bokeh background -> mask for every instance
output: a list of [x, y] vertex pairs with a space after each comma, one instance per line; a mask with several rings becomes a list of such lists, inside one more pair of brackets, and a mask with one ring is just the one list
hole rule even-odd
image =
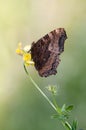
[[25, 73], [23, 67], [22, 62], [22, 58], [15, 54], [15, 50], [19, 41], [23, 42], [23, 46], [30, 44], [34, 41], [36, 41], [47, 33], [56, 28], [64, 27], [67, 33], [68, 37], [65, 44], [65, 50], [61, 57], [61, 62], [58, 68], [58, 74], [55, 76], [51, 76], [47, 78], [41, 78], [38, 74], [34, 67], [29, 67], [28, 70], [33, 78], [44, 92], [50, 97], [50, 94], [46, 91], [46, 86], [50, 84], [53, 85], [57, 85], [58, 89], [58, 93], [57, 100], [59, 105], [62, 106], [65, 102], [67, 105], [72, 104], [75, 106], [73, 111], [70, 117], [70, 121], [73, 119], [77, 119], [79, 123], [79, 128], [86, 129], [86, 0], [14, 0], [0, 0], [0, 130], [64, 130], [60, 123], [57, 119], [51, 119], [51, 115], [55, 114], [55, 112], [47, 102], [42, 96], [34, 87]]

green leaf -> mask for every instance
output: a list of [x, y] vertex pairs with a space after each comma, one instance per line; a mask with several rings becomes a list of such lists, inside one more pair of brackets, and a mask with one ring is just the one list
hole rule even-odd
[[23, 64], [24, 69], [27, 75], [28, 75], [28, 72], [26, 68], [25, 64]]
[[64, 121], [70, 117], [66, 114], [56, 114], [50, 117], [53, 118], [58, 118], [60, 120]]
[[59, 118], [59, 115], [57, 114], [55, 114], [50, 117], [52, 118]]
[[73, 105], [69, 105], [71, 106], [66, 107], [66, 111], [70, 112], [73, 108]]
[[63, 104], [62, 108], [61, 109], [62, 112], [66, 111], [66, 104]]
[[65, 122], [65, 125], [68, 130], [72, 130], [72, 129], [71, 125], [67, 122]]
[[73, 120], [72, 126], [72, 130], [77, 130], [77, 126], [78, 124], [77, 120]]

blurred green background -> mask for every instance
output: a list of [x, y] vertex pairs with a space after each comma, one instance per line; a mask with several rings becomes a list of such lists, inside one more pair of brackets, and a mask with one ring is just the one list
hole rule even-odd
[[38, 74], [34, 67], [29, 67], [28, 70], [33, 78], [44, 92], [50, 97], [50, 94], [46, 91], [45, 87], [50, 84], [57, 85], [58, 89], [58, 93], [57, 100], [59, 105], [62, 106], [64, 103], [69, 104], [74, 104], [74, 109], [70, 118], [70, 122], [74, 118], [78, 120], [79, 124], [79, 128], [86, 129], [86, 56], [86, 0], [14, 0], [0, 0], [0, 130], [65, 130], [58, 121], [57, 119], [51, 119], [50, 116], [56, 113], [47, 102], [34, 87], [25, 73], [23, 67], [22, 62], [22, 58], [15, 54], [15, 50], [19, 41], [23, 42], [23, 46], [30, 44], [34, 41], [36, 41], [47, 33], [56, 28], [64, 27], [67, 33], [68, 37], [65, 44], [65, 50], [61, 57], [61, 62], [58, 68], [58, 74], [55, 76], [51, 76], [47, 78], [41, 78]]

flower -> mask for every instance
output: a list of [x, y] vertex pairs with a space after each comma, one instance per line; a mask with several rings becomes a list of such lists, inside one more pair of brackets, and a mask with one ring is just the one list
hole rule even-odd
[[56, 95], [57, 93], [57, 86], [53, 85], [48, 85], [47, 90], [48, 88], [48, 92], [49, 90], [52, 94]]
[[[33, 65], [34, 65], [34, 62], [32, 60], [31, 53], [26, 50], [22, 48], [22, 44], [20, 43], [19, 43], [17, 48], [16, 51], [17, 54], [22, 56], [23, 58], [24, 63], [26, 66]], [[29, 45], [29, 49], [30, 51], [30, 47]], [[25, 48], [25, 47], [24, 46], [24, 48]]]
[[31, 59], [31, 54], [29, 53], [24, 53], [23, 55], [23, 59], [26, 63], [26, 61], [30, 61]]
[[19, 43], [17, 48], [16, 51], [17, 54], [22, 56], [24, 52], [22, 48], [22, 43]]

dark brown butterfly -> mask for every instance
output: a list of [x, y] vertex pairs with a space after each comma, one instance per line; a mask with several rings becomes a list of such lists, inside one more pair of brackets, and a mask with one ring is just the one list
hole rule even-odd
[[48, 34], [47, 34], [42, 38], [37, 41], [37, 42], [32, 44], [31, 51], [31, 55], [33, 60], [35, 64], [35, 67], [41, 77], [47, 77], [51, 75], [55, 75], [57, 72], [57, 70], [56, 69], [60, 61], [59, 56], [64, 50], [64, 43], [67, 38], [66, 32], [65, 32], [64, 28], [59, 28], [57, 29], [52, 31]]

